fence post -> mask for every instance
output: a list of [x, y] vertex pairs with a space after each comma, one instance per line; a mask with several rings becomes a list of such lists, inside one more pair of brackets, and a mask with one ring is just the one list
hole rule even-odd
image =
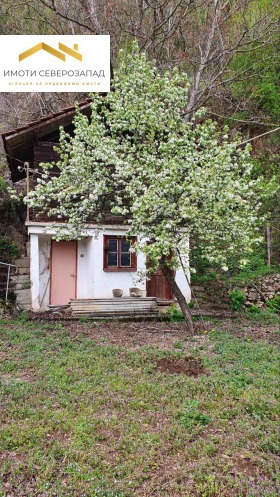
[[[28, 197], [28, 195], [30, 190], [30, 186], [29, 169], [29, 162], [25, 162], [26, 168], [26, 193]], [[30, 220], [30, 215], [29, 206], [27, 203], [27, 214], [26, 221], [29, 222]]]

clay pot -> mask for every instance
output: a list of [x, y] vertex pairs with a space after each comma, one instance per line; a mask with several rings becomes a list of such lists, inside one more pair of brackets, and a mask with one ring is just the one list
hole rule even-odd
[[130, 296], [133, 297], [140, 297], [142, 296], [142, 292], [141, 289], [137, 288], [138, 287], [134, 287], [129, 289], [130, 293]]
[[123, 293], [123, 290], [121, 289], [113, 289], [112, 292], [114, 297], [122, 297]]

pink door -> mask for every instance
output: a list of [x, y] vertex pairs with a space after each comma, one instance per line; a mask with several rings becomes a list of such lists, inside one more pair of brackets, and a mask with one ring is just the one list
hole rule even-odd
[[50, 299], [51, 305], [62, 305], [67, 304], [70, 299], [76, 299], [77, 262], [77, 241], [52, 241], [51, 252], [51, 276]]

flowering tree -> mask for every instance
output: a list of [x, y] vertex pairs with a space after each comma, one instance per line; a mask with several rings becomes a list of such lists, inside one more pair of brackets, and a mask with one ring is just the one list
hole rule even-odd
[[[128, 236], [138, 234], [138, 241], [134, 249], [144, 251], [149, 261], [150, 272], [161, 268], [170, 284], [191, 329], [192, 323], [185, 299], [175, 281], [170, 270], [182, 266], [187, 277], [189, 272], [188, 241], [193, 238], [207, 260], [221, 265], [226, 271], [227, 259], [240, 253], [241, 264], [258, 240], [257, 217], [260, 206], [258, 181], [251, 178], [252, 166], [249, 149], [240, 147], [240, 141], [230, 141], [226, 131], [219, 131], [215, 122], [201, 120], [197, 123], [199, 116], [187, 123], [182, 119], [188, 92], [188, 82], [185, 74], [181, 74], [176, 70], [162, 74], [136, 49], [133, 54], [122, 58], [119, 68], [115, 75], [113, 91], [105, 96], [95, 94], [92, 98], [92, 114], [90, 120], [78, 111], [74, 120], [74, 135], [70, 136], [61, 128], [60, 142], [57, 148], [61, 160], [56, 164], [61, 174], [50, 178], [51, 164], [43, 164], [43, 173], [35, 190], [31, 192], [27, 200], [30, 206], [36, 206], [66, 220], [69, 238], [79, 237], [84, 229], [88, 218], [94, 218], [101, 225], [104, 214], [110, 210], [116, 214], [127, 216]], [[62, 231], [58, 229], [57, 236], [62, 237]]]

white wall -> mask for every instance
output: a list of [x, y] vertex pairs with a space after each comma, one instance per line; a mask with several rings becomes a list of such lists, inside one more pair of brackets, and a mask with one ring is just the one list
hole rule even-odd
[[42, 235], [37, 238], [39, 238], [39, 301], [41, 309], [47, 309], [47, 305], [49, 304], [50, 296], [50, 261], [51, 241], [51, 237]]
[[[182, 268], [181, 268], [176, 271], [176, 273], [175, 280], [186, 299], [188, 303], [191, 299], [191, 290], [189, 286], [183, 270]], [[189, 274], [188, 277], [189, 279]]]
[[[123, 290], [123, 296], [129, 296], [129, 288], [136, 286], [142, 290], [146, 291], [146, 285], [145, 281], [140, 282], [136, 282], [137, 277], [137, 271], [127, 272], [113, 272], [103, 271], [103, 235], [118, 235], [120, 236], [125, 234], [125, 230], [107, 229], [99, 233], [98, 238], [92, 240], [92, 265], [93, 273], [92, 271], [93, 295], [94, 298], [112, 297], [112, 290], [118, 288]], [[145, 259], [143, 254], [137, 254], [137, 270], [145, 269]]]
[[93, 237], [88, 237], [78, 241], [77, 260], [77, 298], [93, 298], [93, 265], [92, 261], [93, 257]]
[[190, 272], [185, 268], [188, 268], [189, 264], [189, 243], [186, 245], [181, 245], [180, 247], [181, 259], [184, 265], [187, 277], [186, 279], [185, 273], [182, 267], [177, 270], [176, 273], [175, 280], [183, 294], [188, 302], [191, 300], [191, 290], [188, 281], [190, 281]]
[[40, 295], [39, 272], [39, 238], [38, 234], [30, 234], [30, 272], [31, 292], [32, 306], [32, 310], [36, 311], [40, 310]]

